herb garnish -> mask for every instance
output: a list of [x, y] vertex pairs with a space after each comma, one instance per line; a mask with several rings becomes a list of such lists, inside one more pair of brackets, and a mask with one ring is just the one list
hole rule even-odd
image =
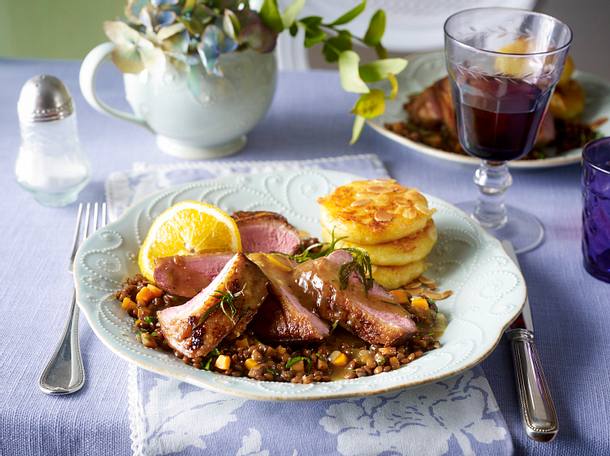
[[225, 315], [230, 319], [233, 324], [235, 324], [235, 317], [237, 314], [237, 309], [234, 303], [235, 299], [236, 299], [244, 294], [245, 285], [239, 292], [234, 293], [229, 290], [222, 291], [217, 289], [213, 294], [218, 300], [215, 304], [206, 310], [200, 317], [196, 327], [201, 326], [214, 311], [219, 307]]
[[362, 283], [366, 293], [373, 287], [374, 281], [372, 277], [372, 265], [370, 257], [366, 251], [356, 248], [345, 248], [352, 256], [352, 261], [349, 262], [342, 265], [339, 271], [339, 277], [340, 287], [342, 290], [347, 288], [350, 276], [355, 273]]
[[330, 332], [333, 333], [337, 327], [339, 323], [339, 320], [335, 320], [332, 325], [331, 328]]
[[343, 237], [335, 238], [334, 228], [333, 228], [330, 242], [320, 242], [313, 244], [305, 249], [304, 251], [299, 254], [293, 255], [289, 257], [298, 263], [302, 263], [306, 261], [315, 259], [327, 256], [331, 253], [337, 249], [336, 244], [340, 241], [345, 239], [348, 237]]
[[275, 369], [269, 368], [267, 370], [266, 368], [266, 373], [269, 373], [274, 376], [278, 376], [279, 374]]
[[145, 316], [142, 320], [151, 325], [154, 325], [156, 322], [156, 317], [150, 316]]
[[285, 365], [286, 369], [290, 369], [292, 366], [301, 361], [304, 361], [307, 367], [306, 368], [307, 372], [309, 372], [311, 368], [311, 364], [312, 364], [311, 360], [309, 357], [301, 356], [297, 356], [290, 358]]
[[211, 364], [213, 360], [213, 358], [219, 356], [220, 354], [220, 350], [219, 352], [218, 348], [214, 348], [208, 355], [205, 359], [206, 361], [202, 368], [205, 370], [211, 370]]

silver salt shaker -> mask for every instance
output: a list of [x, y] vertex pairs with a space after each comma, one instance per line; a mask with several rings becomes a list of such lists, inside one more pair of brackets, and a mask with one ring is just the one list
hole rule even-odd
[[64, 206], [74, 202], [89, 180], [90, 166], [80, 144], [77, 131], [76, 116], [72, 99], [70, 94], [64, 85], [58, 78], [48, 75], [38, 75], [27, 81], [22, 88], [17, 107], [20, 124], [21, 144], [16, 163], [15, 170], [18, 183], [32, 194], [37, 201], [46, 206]]

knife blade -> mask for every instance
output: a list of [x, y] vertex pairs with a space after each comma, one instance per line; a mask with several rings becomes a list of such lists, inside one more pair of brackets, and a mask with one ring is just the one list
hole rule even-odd
[[[512, 324], [506, 334], [510, 341], [518, 396], [523, 424], [528, 437], [539, 442], [548, 442], [554, 439], [558, 431], [558, 421], [555, 408], [534, 340], [533, 322], [529, 300], [526, 296], [526, 298], [522, 312]], [[520, 267], [514, 249], [511, 243], [507, 241], [502, 241], [503, 248], [519, 269]]]

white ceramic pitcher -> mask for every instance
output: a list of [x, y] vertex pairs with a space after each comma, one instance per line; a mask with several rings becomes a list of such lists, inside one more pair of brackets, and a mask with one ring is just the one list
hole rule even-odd
[[150, 129], [156, 135], [158, 147], [168, 154], [187, 159], [205, 159], [230, 155], [240, 150], [246, 143], [246, 135], [265, 115], [271, 103], [275, 89], [277, 72], [274, 53], [262, 54], [250, 50], [225, 54], [220, 57], [219, 64], [224, 76], [220, 77], [200, 71], [194, 80], [200, 87], [198, 97], [189, 88], [186, 74], [168, 65], [163, 72], [152, 72], [145, 70], [137, 74], [124, 74], [124, 81], [126, 97], [134, 114], [120, 111], [109, 106], [100, 99], [95, 90], [95, 80], [100, 64], [109, 57], [115, 46], [111, 43], [104, 43], [91, 50], [82, 63], [80, 71], [80, 88], [87, 102], [98, 111]]

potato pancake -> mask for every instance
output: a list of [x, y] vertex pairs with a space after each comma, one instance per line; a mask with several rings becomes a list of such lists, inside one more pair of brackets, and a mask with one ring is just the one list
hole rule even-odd
[[[437, 231], [435, 226], [433, 220], [429, 220], [423, 230], [406, 237], [386, 243], [365, 245], [352, 242], [348, 239], [341, 240], [336, 243], [338, 248], [356, 248], [364, 250], [368, 253], [372, 263], [376, 265], [391, 266], [398, 266], [410, 263], [424, 259], [430, 252], [434, 246], [437, 240]], [[326, 229], [322, 229], [322, 239], [326, 242], [331, 241], [331, 235]]]
[[396, 289], [409, 283], [416, 279], [425, 271], [426, 267], [425, 261], [417, 261], [401, 266], [381, 266], [373, 265], [372, 267], [373, 279], [378, 283], [387, 289]]
[[350, 242], [367, 245], [391, 242], [414, 234], [424, 229], [434, 212], [428, 205], [426, 198], [415, 189], [404, 187], [392, 179], [369, 180], [355, 181], [337, 188], [332, 193], [318, 199], [321, 209], [321, 224], [326, 231], [330, 232], [334, 231], [336, 237], [348, 237]]

